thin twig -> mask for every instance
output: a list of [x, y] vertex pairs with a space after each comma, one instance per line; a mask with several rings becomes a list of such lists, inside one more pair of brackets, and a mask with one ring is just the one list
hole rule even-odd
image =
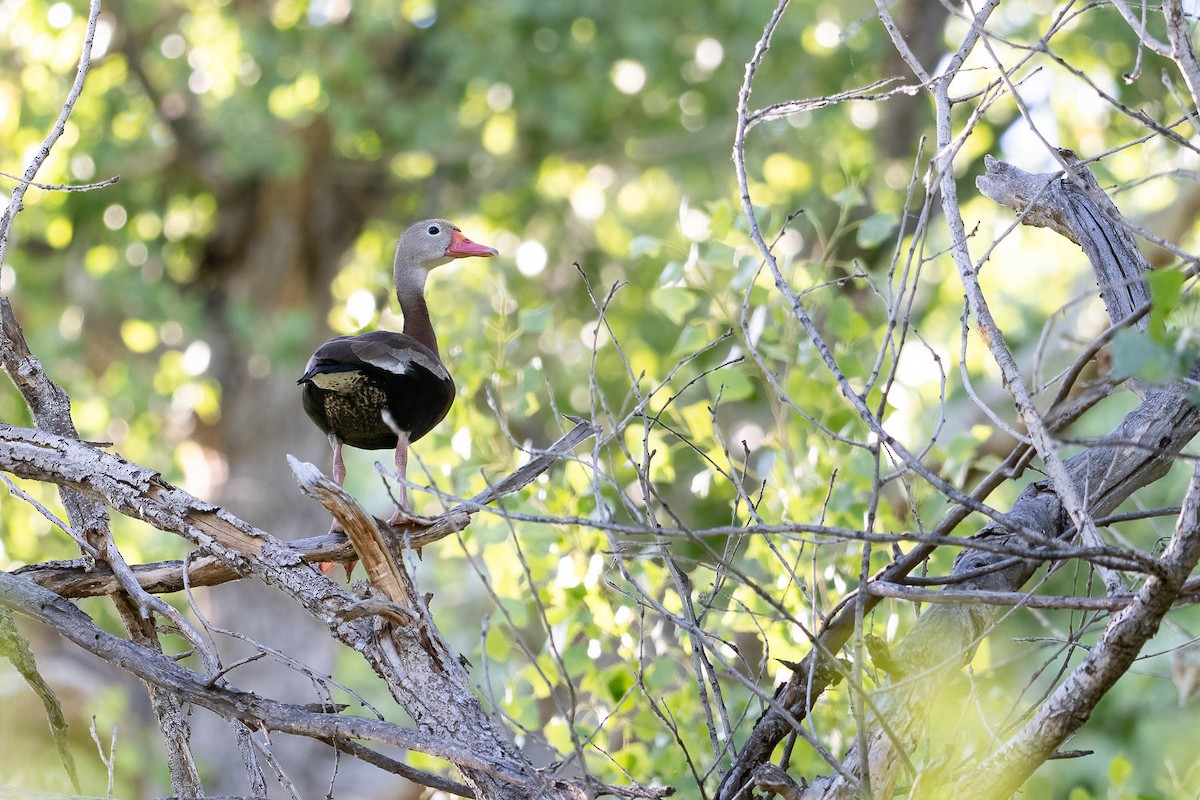
[[101, 6], [100, 0], [91, 0], [84, 39], [74, 81], [67, 97], [54, 124], [41, 145], [34, 154], [13, 191], [6, 209], [0, 216], [0, 271], [4, 266], [7, 246], [13, 222], [23, 208], [23, 199], [27, 190], [50, 154], [52, 149], [64, 132], [67, 120], [82, 92], [85, 80], [90, 67], [93, 44]]

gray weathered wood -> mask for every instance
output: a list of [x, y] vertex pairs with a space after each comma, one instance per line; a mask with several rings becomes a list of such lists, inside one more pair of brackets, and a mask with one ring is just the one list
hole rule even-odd
[[[1022, 215], [1021, 220], [1026, 225], [1049, 228], [1080, 246], [1090, 261], [1111, 321], [1116, 325], [1150, 302], [1150, 292], [1144, 276], [1151, 268], [1132, 233], [1091, 172], [1068, 150], [1059, 150], [1070, 171], [1068, 175], [1061, 172], [1032, 174], [989, 156], [985, 157], [985, 174], [976, 178], [976, 186], [982, 194]], [[1149, 321], [1143, 316], [1134, 325], [1144, 331]]]
[[0, 605], [45, 623], [79, 646], [148, 682], [167, 688], [178, 697], [227, 717], [241, 720], [255, 727], [260, 726], [297, 735], [369, 740], [426, 753], [519, 783], [529, 780], [503, 761], [495, 761], [470, 750], [469, 746], [451, 739], [441, 738], [380, 720], [316, 712], [302, 706], [286, 704], [238, 690], [221, 680], [211, 684], [209, 677], [186, 667], [172, 658], [106, 632], [66, 599], [15, 576], [0, 571]]
[[1084, 659], [1034, 712], [1032, 716], [1020, 729], [1010, 736], [975, 770], [961, 776], [950, 791], [951, 796], [965, 800], [1005, 800], [1013, 795], [1030, 775], [1082, 726], [1103, 696], [1132, 665], [1144, 646], [1157, 632], [1162, 620], [1182, 590], [1187, 578], [1200, 560], [1200, 463], [1193, 467], [1192, 477], [1174, 533], [1162, 556], [1163, 574], [1149, 576], [1130, 605], [1113, 616], [1100, 640], [1088, 649]]
[[[480, 706], [455, 655], [412, 637], [379, 635], [371, 619], [356, 618], [353, 610], [359, 599], [327, 580], [282, 541], [166, 482], [156, 473], [84, 443], [26, 429], [0, 426], [0, 468], [19, 476], [64, 485], [105, 503], [122, 513], [181, 536], [243, 576], [251, 575], [286, 593], [325, 624], [335, 638], [363, 655], [424, 732], [457, 742], [480, 757], [508, 764], [508, 772], [522, 776], [526, 784], [534, 780], [532, 768]], [[518, 781], [502, 780], [467, 763], [455, 763], [478, 797], [524, 797]]]
[[[596, 427], [575, 418], [576, 426], [524, 465], [466, 501], [435, 517], [430, 527], [395, 534], [391, 528], [384, 528], [385, 537], [417, 549], [427, 546], [464, 527], [466, 518], [498, 499], [520, 490], [561, 460], [596, 431]], [[15, 572], [64, 596], [78, 598], [110, 594], [120, 588], [108, 565], [74, 562], [43, 562], [22, 567]], [[344, 534], [331, 533], [285, 543], [307, 562], [344, 562], [355, 558], [354, 550]], [[142, 589], [152, 593], [178, 592], [184, 589], [184, 563], [180, 561], [163, 561], [130, 566]], [[192, 587], [212, 586], [241, 578], [239, 574], [214, 556], [194, 554], [188, 563], [187, 580]], [[377, 525], [386, 524], [376, 518]]]
[[[55, 483], [105, 503], [121, 513], [180, 536], [231, 571], [259, 579], [285, 593], [325, 624], [335, 638], [359, 652], [383, 679], [425, 738], [409, 745], [451, 759], [477, 798], [584, 797], [589, 791], [654, 798], [670, 795], [670, 788], [584, 786], [535, 771], [473, 693], [463, 662], [440, 637], [423, 597], [411, 592], [408, 598], [416, 617], [401, 625], [363, 613], [363, 601], [334, 584], [305, 562], [296, 549], [230, 514], [167, 483], [158, 474], [88, 444], [39, 431], [0, 425], [0, 469], [24, 478]], [[245, 703], [200, 692], [177, 672], [163, 673], [156, 667], [165, 665], [151, 652], [125, 640], [105, 641], [102, 656], [148, 680], [155, 680], [185, 698], [228, 717], [254, 723], [263, 706], [248, 711]], [[48, 606], [44, 590], [23, 577], [0, 574], [0, 602], [55, 626], [91, 624], [85, 615], [75, 620], [68, 602], [60, 597]], [[272, 717], [269, 727], [279, 720], [282, 730], [323, 739], [364, 738], [399, 744], [396, 729], [375, 729], [373, 720], [345, 722], [329, 714], [301, 719]], [[520, 479], [504, 482], [506, 491], [522, 485]], [[338, 502], [354, 503], [347, 495]], [[590, 430], [574, 432], [586, 438]]]
[[[986, 175], [979, 179], [981, 192], [1022, 214], [1023, 223], [1048, 227], [1080, 243], [1093, 264], [1108, 307], [1116, 322], [1143, 313], [1150, 296], [1139, 276], [1146, 263], [1127, 229], [1111, 219], [1117, 209], [1096, 202], [1094, 192], [1100, 188], [1085, 170], [1074, 172], [1087, 189], [1056, 174], [1034, 175], [989, 158]], [[1106, 514], [1137, 490], [1163, 476], [1200, 429], [1200, 413], [1191, 403], [1185, 386], [1155, 388], [1115, 429], [1089, 449], [1065, 462], [1073, 484], [1086, 489], [1087, 510], [1093, 518]], [[941, 687], [973, 655], [978, 636], [994, 616], [991, 606], [946, 604], [927, 609], [893, 655], [899, 668], [923, 679], [906, 682], [914, 691], [881, 699], [893, 734], [907, 748], [919, 733], [924, 710]], [[731, 800], [753, 782], [753, 768], [769, 759], [776, 746], [807, 713], [835, 673], [821, 666], [828, 656], [841, 650], [853, 632], [854, 603], [849, 603], [828, 622], [790, 680], [777, 690], [773, 703], [760, 718], [718, 792], [721, 800]], [[1062, 504], [1046, 481], [1029, 486], [1016, 501], [1006, 518], [1025, 529], [1042, 531], [1048, 541], [1074, 533]], [[870, 733], [866, 758], [855, 749], [845, 763], [851, 773], [860, 773], [868, 763], [874, 791], [887, 784], [900, 765], [895, 741], [877, 724]], [[953, 584], [956, 591], [1016, 592], [1045, 562], [1042, 554], [982, 577]], [[1033, 552], [1029, 540], [994, 521], [971, 538], [999, 543], [1018, 552]], [[852, 797], [857, 788], [836, 775], [816, 780], [803, 797]], [[952, 575], [965, 575], [998, 564], [1004, 556], [967, 549], [957, 562]], [[897, 583], [931, 552], [932, 548], [919, 548], [873, 578]], [[865, 597], [865, 611], [876, 605], [878, 597]]]
[[[1141, 276], [1147, 265], [1126, 227], [1112, 217], [1120, 213], [1106, 201], [1097, 204], [1094, 194], [1100, 189], [1087, 171], [1072, 169], [1076, 183], [1050, 175], [1033, 175], [989, 158], [986, 176], [979, 178], [980, 190], [1022, 214], [1025, 223], [1050, 227], [1080, 244], [1091, 261], [1114, 323], [1128, 318], [1149, 302], [1149, 293]], [[845, 764], [853, 774], [869, 770], [873, 791], [892, 786], [901, 764], [896, 748], [911, 748], [922, 730], [925, 712], [950, 677], [972, 658], [980, 637], [995, 616], [992, 607], [976, 605], [938, 605], [926, 610], [893, 655], [899, 671], [919, 678], [878, 699], [888, 728], [878, 724], [868, 734], [867, 753], [853, 748]], [[1148, 392], [1143, 403], [1127, 415], [1120, 425], [1092, 447], [1066, 462], [1072, 484], [1086, 488], [1087, 512], [1093, 518], [1109, 513], [1138, 489], [1163, 477], [1183, 449], [1200, 431], [1200, 411], [1191, 403], [1186, 385], [1171, 385]], [[1061, 501], [1047, 481], [1028, 486], [1007, 516], [1027, 530], [1041, 530], [1047, 541], [1074, 535]], [[1032, 556], [1007, 568], [954, 584], [956, 590], [1016, 591], [1040, 569], [1045, 560]], [[837, 774], [817, 780], [805, 793], [804, 798], [852, 798], [858, 789]], [[1023, 536], [992, 522], [972, 538], [991, 540], [1019, 550], [1035, 546]], [[951, 576], [970, 574], [997, 563], [996, 555], [967, 549], [957, 561]]]

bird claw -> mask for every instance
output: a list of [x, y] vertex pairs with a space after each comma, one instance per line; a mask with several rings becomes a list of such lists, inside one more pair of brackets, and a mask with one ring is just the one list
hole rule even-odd
[[408, 529], [412, 529], [427, 528], [431, 527], [436, 523], [436, 519], [419, 516], [403, 510], [397, 509], [395, 513], [386, 521], [388, 525], [395, 528]]
[[[348, 581], [351, 580], [353, 570], [357, 563], [357, 559], [341, 564], [338, 562], [319, 562], [314, 565], [322, 575], [326, 575], [339, 566], [344, 566]], [[334, 519], [329, 532], [331, 534], [345, 534], [344, 528], [338, 520]]]
[[320, 562], [314, 565], [322, 575], [326, 575], [340, 565], [345, 569], [347, 581], [352, 580], [352, 574], [359, 560], [355, 559], [344, 563], [334, 562]]

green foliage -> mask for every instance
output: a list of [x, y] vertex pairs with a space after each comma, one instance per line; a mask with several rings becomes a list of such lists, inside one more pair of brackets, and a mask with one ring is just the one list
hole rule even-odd
[[1118, 377], [1136, 377], [1152, 385], [1161, 385], [1178, 380], [1184, 376], [1200, 354], [1200, 347], [1185, 341], [1178, 342], [1178, 346], [1148, 337], [1141, 332], [1121, 331], [1112, 339], [1113, 371]]
[[1148, 328], [1145, 333], [1129, 329], [1119, 331], [1112, 341], [1113, 371], [1117, 377], [1135, 377], [1153, 385], [1160, 385], [1182, 379], [1200, 356], [1200, 345], [1194, 341], [1194, 329], [1189, 326], [1180, 331], [1168, 327], [1168, 319], [1182, 317], [1181, 305], [1192, 306], [1183, 293], [1184, 273], [1174, 269], [1158, 269], [1146, 275], [1152, 296]]
[[[439, 624], [474, 665], [484, 701], [507, 716], [523, 744], [585, 750], [588, 768], [605, 782], [669, 780], [685, 798], [710, 793], [729, 755], [714, 753], [684, 609], [695, 608], [739, 743], [779, 681], [810, 647], [803, 630], [856, 586], [865, 564], [861, 546], [798, 530], [770, 538], [738, 531], [750, 522], [819, 524], [911, 536], [927, 531], [945, 511], [944, 499], [922, 483], [876, 482], [898, 465], [839, 439], [870, 438], [753, 249], [728, 162], [735, 90], [769, 9], [726, 2], [655, 8], [628, 0], [575, 3], [297, 2], [251, 4], [126, 0], [109, 9], [88, 86], [41, 180], [76, 184], [120, 173], [122, 182], [101, 192], [29, 192], [0, 285], [15, 303], [34, 351], [71, 394], [81, 436], [102, 441], [203, 496], [220, 492], [227, 396], [239, 380], [293, 381], [313, 344], [327, 333], [396, 325], [387, 267], [395, 234], [408, 220], [435, 213], [454, 217], [473, 238], [500, 246], [501, 259], [440, 267], [428, 293], [461, 396], [447, 420], [416, 449], [440, 489], [467, 497], [518, 464], [517, 447], [553, 440], [565, 412], [604, 423], [606, 443], [537, 481], [507, 509], [560, 523], [516, 523], [485, 515], [421, 566]], [[810, 310], [853, 390], [865, 392], [891, 324], [886, 298], [908, 289], [892, 259], [915, 243], [905, 200], [917, 144], [894, 145], [882, 105], [851, 102], [755, 128], [748, 157], [752, 195], [787, 282]], [[906, 358], [877, 377], [865, 396], [899, 438], [916, 447], [949, 426], [923, 456], [964, 486], [997, 459], [977, 454], [993, 423], [975, 420], [957, 379], [941, 396], [944, 375], [957, 376], [962, 289], [949, 266], [930, 255], [910, 311]], [[59, 111], [83, 34], [78, 7], [29, 0], [0, 6], [0, 167], [13, 174]], [[754, 104], [838, 93], [890, 75], [874, 5], [802, 1], [788, 10], [755, 86]], [[988, 290], [1014, 348], [1036, 342], [1042, 320], [1072, 298], [1073, 274], [1044, 274], [1044, 264], [1083, 260], [1029, 240]], [[298, 211], [307, 256], [277, 275], [249, 257], [233, 275], [216, 268], [222, 246], [297, 201], [367, 208], [339, 245]], [[1180, 272], [1154, 273], [1150, 338], [1124, 331], [1113, 342], [1114, 371], [1152, 382], [1177, 379], [1196, 351], [1166, 325], [1182, 298]], [[944, 736], [931, 760], [984, 742], [1020, 693], [994, 664], [1027, 650], [979, 655], [985, 690], [958, 685], [936, 711]], [[1129, 30], [1110, 12], [1085, 14], [1053, 44], [1069, 63], [1106, 78], [1136, 52]], [[5, 497], [0, 518], [0, 567], [78, 555], [74, 544], [23, 503]], [[1081, 110], [1062, 87], [1045, 107], [1064, 133], [1096, 151], [1141, 134], [1140, 122], [1091, 105]], [[1017, 132], [1015, 106], [998, 101], [964, 147], [963, 175]], [[129, 561], [181, 557], [181, 544], [120, 518], [114, 533]], [[844, 684], [812, 715], [815, 728], [843, 746], [854, 732]], [[118, 794], [132, 795], [159, 766], [145, 747], [118, 747]], [[915, 617], [911, 605], [887, 602], [864, 620], [864, 633], [892, 643]], [[106, 724], [126, 714], [130, 702], [113, 690], [78, 699], [72, 724], [77, 736], [93, 712]], [[1166, 101], [1161, 85], [1145, 76], [1106, 87], [1123, 103], [1156, 115]], [[1009, 35], [1026, 37], [1050, 10], [1042, 3], [1007, 4]], [[381, 507], [386, 502], [364, 454], [351, 461], [351, 490]], [[1126, 150], [1103, 163], [1117, 181], [1142, 176], [1154, 154]], [[1117, 753], [1108, 763], [1112, 792], [1153, 782]], [[19, 396], [0, 390], [0, 420], [30, 424]], [[801, 775], [828, 771], [819, 755], [798, 746], [790, 763]], [[994, 379], [973, 341], [964, 368], [976, 385]], [[626, 527], [653, 529], [720, 531], [720, 536], [625, 535]], [[876, 544], [864, 559], [870, 571], [889, 563], [893, 553]], [[94, 763], [80, 769], [86, 792], [103, 780]], [[994, 208], [967, 202], [968, 213], [997, 225]], [[341, 672], [366, 682], [358, 659], [346, 654]], [[240, 203], [268, 185], [270, 204]], [[281, 459], [292, 443], [258, 441]], [[947, 571], [953, 554], [938, 554], [928, 569]], [[46, 487], [26, 486], [43, 503], [56, 503]], [[255, 240], [284, 249], [288, 234]], [[1194, 768], [1170, 792], [1196, 785]], [[1070, 796], [1102, 796], [1099, 783]], [[4, 727], [0, 750], [20, 734]], [[947, 246], [935, 232], [920, 247]]]
[[59, 700], [38, 669], [35, 657], [26, 638], [18, 631], [12, 613], [6, 609], [0, 612], [0, 655], [13, 666], [30, 688], [41, 700], [62, 767], [76, 792], [80, 789], [78, 773], [67, 735], [67, 726]]

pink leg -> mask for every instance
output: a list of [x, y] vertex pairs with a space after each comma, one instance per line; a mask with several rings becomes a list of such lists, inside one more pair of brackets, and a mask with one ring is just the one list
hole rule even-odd
[[[412, 520], [408, 496], [407, 485], [402, 482], [398, 489], [398, 507], [389, 519], [388, 524], [393, 526]], [[407, 436], [401, 433], [399, 437], [395, 453], [395, 463], [398, 474], [402, 481], [406, 479], [408, 442]]]
[[[346, 470], [343, 459], [341, 441], [335, 434], [329, 434], [328, 439], [333, 451], [333, 478], [339, 486], [343, 485], [346, 475]], [[339, 565], [335, 562], [321, 562], [316, 566], [324, 575]], [[329, 532], [335, 533], [344, 531], [341, 525], [335, 518]], [[350, 561], [345, 564], [348, 580], [357, 561]]]
[[333, 477], [335, 481], [339, 486], [343, 485], [346, 475], [346, 470], [343, 459], [342, 452], [342, 441], [334, 434], [329, 434], [328, 439], [333, 451]]

